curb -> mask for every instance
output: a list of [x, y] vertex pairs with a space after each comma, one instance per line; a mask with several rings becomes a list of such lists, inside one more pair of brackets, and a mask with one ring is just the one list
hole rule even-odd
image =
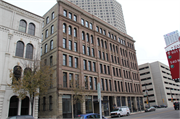
[[[146, 111], [139, 111], [141, 112], [136, 112], [130, 113], [130, 115], [139, 114], [140, 113], [144, 113]], [[104, 118], [109, 119], [111, 118], [111, 116], [107, 116]]]

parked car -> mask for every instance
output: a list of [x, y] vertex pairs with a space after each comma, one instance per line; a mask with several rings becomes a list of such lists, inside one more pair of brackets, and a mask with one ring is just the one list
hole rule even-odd
[[[82, 119], [95, 118], [100, 118], [100, 115], [96, 113], [91, 113], [87, 114], [83, 114], [77, 115], [76, 114], [75, 119]], [[103, 115], [102, 118], [102, 119], [106, 119]]]
[[20, 115], [16, 116], [9, 117], [6, 119], [34, 119], [34, 117], [30, 115]]
[[153, 105], [153, 107], [158, 108], [159, 108], [161, 107], [157, 105]]
[[155, 107], [149, 107], [151, 108], [147, 108], [146, 107], [145, 112], [155, 111], [156, 110]]
[[160, 105], [161, 108], [167, 108], [167, 105]]
[[174, 102], [174, 104], [173, 104], [175, 111], [176, 109], [179, 110], [180, 109], [179, 106], [180, 106], [180, 102]]
[[111, 117], [114, 117], [119, 116], [120, 117], [126, 115], [126, 116], [130, 115], [130, 112], [129, 107], [125, 106], [120, 106], [122, 107], [115, 107], [111, 113]]

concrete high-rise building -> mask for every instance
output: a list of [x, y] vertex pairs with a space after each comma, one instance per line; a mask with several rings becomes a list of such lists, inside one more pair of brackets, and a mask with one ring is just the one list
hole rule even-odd
[[174, 31], [165, 35], [164, 36], [165, 41], [166, 45], [166, 46], [170, 45], [175, 42], [178, 41], [178, 40], [180, 36], [179, 32], [178, 31], [177, 29], [176, 31]]
[[[71, 118], [75, 115], [89, 113], [99, 113], [99, 108], [102, 108], [102, 114], [106, 116], [110, 115], [110, 111], [112, 111], [114, 103], [117, 106], [127, 106], [130, 108], [131, 112], [140, 111], [144, 109], [142, 92], [137, 63], [136, 52], [134, 45], [134, 41], [132, 37], [119, 31], [113, 26], [109, 24], [97, 17], [85, 11], [67, 0], [57, 0], [58, 3], [53, 6], [44, 16], [43, 38], [42, 45], [42, 54], [41, 59], [43, 63], [51, 66], [55, 71], [52, 77], [53, 84], [49, 89], [48, 93], [40, 98], [39, 113], [39, 117], [44, 118]], [[99, 82], [101, 86], [101, 93], [102, 107], [99, 107], [97, 89], [97, 85]], [[81, 96], [81, 102], [75, 103], [77, 87], [76, 86], [80, 86], [79, 96]], [[73, 86], [73, 84], [77, 85]]]
[[[22, 75], [23, 77], [23, 72], [25, 71], [27, 67], [24, 63], [29, 63], [36, 59], [40, 60], [41, 37], [42, 29], [42, 25], [43, 17], [39, 16], [35, 14], [18, 7], [1, 0], [0, 1], [0, 62], [0, 115], [0, 119], [6, 119], [7, 117], [19, 115], [30, 115], [31, 113], [30, 97], [28, 93], [24, 99], [20, 99], [18, 98], [18, 94], [13, 92], [13, 90], [8, 85], [8, 84], [12, 84], [12, 81], [9, 76], [10, 76], [10, 70], [12, 70], [15, 77], [19, 80], [21, 80]], [[38, 117], [38, 97], [36, 96], [34, 100], [33, 113], [34, 118], [37, 119]]]
[[97, 16], [108, 23], [115, 27], [119, 30], [124, 33], [126, 33], [126, 29], [123, 13], [121, 4], [115, 0], [67, 0], [69, 1], [80, 7], [86, 11], [96, 16]]
[[144, 95], [144, 102], [145, 104], [147, 100], [146, 89], [147, 91], [149, 100], [149, 104], [152, 106], [153, 105], [162, 105], [164, 104], [168, 106], [169, 107], [173, 107], [173, 102], [172, 104], [171, 99], [172, 97], [175, 102], [175, 100], [179, 100], [180, 92], [179, 86], [180, 84], [176, 83], [172, 80], [171, 74], [168, 66], [158, 61], [156, 62], [151, 63], [147, 63], [140, 65], [139, 66], [139, 70], [142, 87], [142, 88]]

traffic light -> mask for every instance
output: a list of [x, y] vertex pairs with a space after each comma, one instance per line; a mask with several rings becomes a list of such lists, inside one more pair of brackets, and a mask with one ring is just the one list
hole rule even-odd
[[180, 82], [179, 78], [173, 80], [176, 82]]

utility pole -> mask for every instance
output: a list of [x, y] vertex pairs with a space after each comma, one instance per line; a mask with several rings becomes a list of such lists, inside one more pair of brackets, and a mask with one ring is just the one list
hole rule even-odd
[[102, 115], [101, 106], [101, 92], [100, 83], [98, 83], [98, 91], [97, 89], [98, 95], [99, 107], [99, 109], [100, 119], [102, 119]]
[[145, 83], [146, 94], [148, 103], [149, 108], [150, 106], [148, 95], [148, 91]]
[[171, 87], [170, 90], [171, 98], [171, 102], [173, 102], [173, 96], [171, 91]]

